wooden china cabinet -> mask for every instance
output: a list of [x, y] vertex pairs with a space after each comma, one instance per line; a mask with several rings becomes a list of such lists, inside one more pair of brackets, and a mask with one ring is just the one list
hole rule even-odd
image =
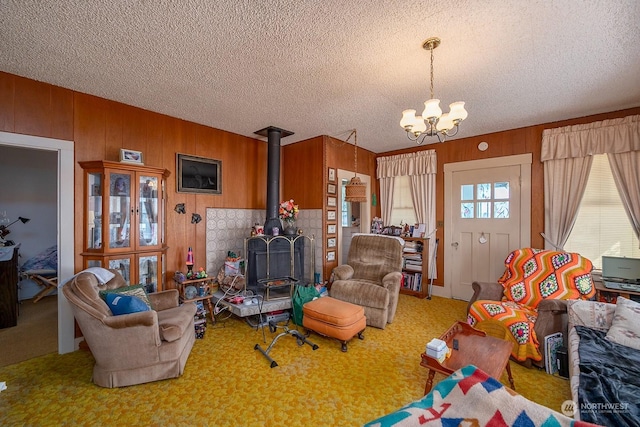
[[154, 292], [162, 289], [164, 283], [166, 250], [165, 231], [165, 213], [166, 209], [165, 182], [171, 172], [162, 168], [144, 166], [140, 164], [106, 161], [78, 162], [84, 171], [84, 249], [82, 253], [85, 268], [92, 267], [114, 268], [120, 271], [128, 284], [143, 284], [149, 292]]

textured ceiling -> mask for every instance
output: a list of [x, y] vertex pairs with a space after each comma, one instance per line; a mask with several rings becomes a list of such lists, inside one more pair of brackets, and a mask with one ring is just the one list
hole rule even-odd
[[400, 0], [391, 1], [339, 0], [182, 0], [18, 1], [0, 0], [0, 70], [252, 137], [254, 131], [272, 125], [296, 132], [283, 145], [323, 134], [345, 139], [349, 129], [358, 129], [358, 144], [376, 153], [413, 146], [399, 125], [402, 109], [413, 108], [421, 112], [423, 102], [429, 98], [429, 54], [422, 49], [422, 40], [435, 35], [443, 40], [435, 54], [435, 94], [445, 108], [451, 102], [464, 100], [470, 116], [462, 123], [459, 138], [632, 107], [640, 105], [640, 4], [639, 0], [560, 1]]

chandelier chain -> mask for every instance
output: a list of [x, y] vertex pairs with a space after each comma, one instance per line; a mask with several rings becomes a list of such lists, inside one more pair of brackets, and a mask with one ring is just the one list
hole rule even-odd
[[354, 147], [355, 153], [354, 158], [355, 176], [357, 176], [357, 131], [355, 128], [347, 138], [345, 142], [348, 142], [352, 135], [353, 137], [354, 135]]
[[430, 98], [434, 100], [434, 52], [433, 54], [434, 49], [433, 44], [431, 44], [430, 49]]

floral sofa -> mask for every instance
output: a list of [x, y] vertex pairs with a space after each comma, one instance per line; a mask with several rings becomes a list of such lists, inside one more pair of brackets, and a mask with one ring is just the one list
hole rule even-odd
[[640, 406], [637, 401], [640, 394], [640, 304], [618, 296], [616, 304], [591, 301], [568, 301], [568, 335], [569, 369], [572, 399], [576, 408], [574, 418], [607, 426], [640, 426]]

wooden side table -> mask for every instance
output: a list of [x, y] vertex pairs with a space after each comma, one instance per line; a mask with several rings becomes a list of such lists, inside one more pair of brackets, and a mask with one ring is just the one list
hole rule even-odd
[[[206, 278], [192, 279], [179, 282], [174, 279], [174, 281], [179, 292], [181, 302], [184, 303], [202, 301], [207, 304], [211, 317], [212, 323], [216, 324], [213, 307], [211, 300], [212, 296], [211, 287], [215, 278], [207, 277]], [[185, 289], [189, 286], [193, 286], [197, 289], [203, 286], [206, 290], [204, 295], [197, 294], [197, 296], [192, 298], [187, 298], [185, 294]]]
[[420, 365], [429, 369], [429, 376], [425, 386], [425, 396], [431, 390], [436, 372], [449, 376], [458, 369], [471, 364], [476, 366], [489, 375], [499, 380], [506, 368], [511, 388], [515, 391], [515, 387], [510, 367], [509, 360], [513, 345], [508, 341], [488, 336], [482, 331], [476, 329], [464, 322], [458, 321], [451, 326], [439, 339], [445, 342], [451, 350], [451, 356], [441, 363], [436, 359], [422, 352]]

